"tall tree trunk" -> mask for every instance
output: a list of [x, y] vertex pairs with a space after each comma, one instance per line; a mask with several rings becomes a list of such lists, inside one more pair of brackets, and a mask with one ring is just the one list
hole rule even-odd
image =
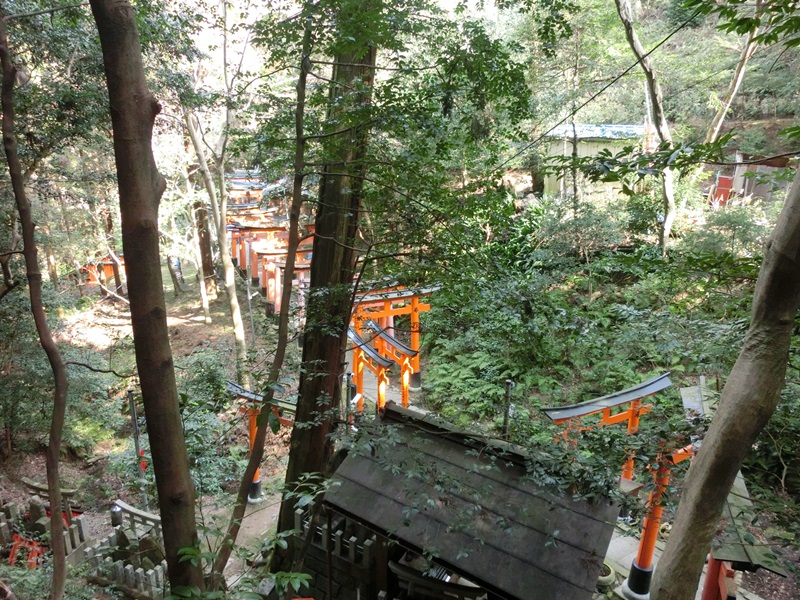
[[[374, 76], [376, 49], [367, 45], [369, 37], [366, 30], [360, 40], [362, 46], [349, 52], [342, 52], [335, 56], [327, 120], [331, 130], [346, 130], [327, 139], [325, 155], [330, 164], [323, 171], [317, 208], [304, 341], [299, 396], [295, 420], [306, 425], [293, 428], [286, 477], [287, 488], [293, 488], [304, 474], [325, 472], [332, 448], [329, 436], [338, 406], [346, 345], [346, 335], [352, 309], [353, 283], [357, 258], [356, 243], [365, 165], [363, 161], [368, 143], [367, 113]], [[278, 529], [283, 532], [293, 527], [294, 501], [284, 500], [281, 508]], [[353, 14], [341, 14], [342, 21], [354, 18]], [[287, 567], [287, 556], [278, 561]]]
[[[664, 113], [663, 94], [653, 66], [633, 27], [633, 12], [631, 7], [630, 0], [615, 0], [618, 13], [625, 30], [627, 40], [645, 75], [653, 116], [654, 126], [661, 142], [671, 145], [673, 142], [667, 120]], [[665, 255], [668, 250], [671, 228], [675, 218], [676, 208], [674, 190], [674, 175], [670, 167], [666, 167], [663, 172], [661, 180], [662, 186], [664, 213], [659, 235], [659, 242]]]
[[657, 565], [651, 594], [652, 600], [681, 600], [694, 597], [706, 557], [729, 491], [745, 457], [774, 412], [783, 387], [791, 339], [800, 300], [800, 172], [795, 179], [767, 249], [755, 289], [750, 326], [739, 355], [723, 390], [719, 406], [700, 450], [690, 467], [674, 524], [664, 552]]
[[63, 542], [63, 522], [60, 508], [62, 501], [60, 487], [59, 464], [62, 432], [66, 411], [68, 380], [65, 365], [49, 329], [42, 299], [42, 276], [39, 268], [37, 247], [35, 241], [35, 226], [25, 188], [23, 170], [18, 156], [15, 129], [14, 87], [17, 71], [13, 64], [5, 30], [6, 17], [1, 17], [0, 22], [0, 61], [3, 73], [0, 101], [2, 105], [2, 127], [3, 143], [11, 181], [20, 219], [31, 307], [40, 343], [46, 354], [54, 377], [53, 407], [46, 458], [46, 467], [49, 499], [52, 507], [50, 520], [53, 560], [53, 575], [51, 593], [52, 600], [59, 600], [64, 596], [66, 576], [65, 546]]
[[[212, 320], [210, 311], [208, 286], [209, 281], [216, 291], [215, 279], [212, 262], [212, 270], [206, 274], [206, 267], [203, 242], [201, 240], [201, 234], [198, 228], [197, 218], [196, 214], [193, 219], [193, 231], [192, 248], [194, 255], [194, 260], [197, 272], [200, 277], [199, 286], [201, 297], [201, 303], [204, 315], [204, 320], [205, 324], [211, 324]], [[208, 233], [207, 222], [206, 218], [205, 239], [206, 243], [210, 242]]]
[[119, 188], [123, 244], [129, 281], [129, 294], [136, 359], [146, 416], [163, 530], [170, 585], [173, 591], [184, 586], [204, 587], [201, 567], [188, 560], [180, 560], [179, 550], [198, 546], [195, 518], [195, 495], [183, 433], [173, 363], [168, 334], [159, 255], [158, 206], [166, 185], [156, 166], [151, 147], [153, 122], [161, 107], [147, 88], [134, 12], [127, 0], [91, 0], [92, 11], [100, 34], [111, 109], [115, 158]]
[[[250, 387], [250, 378], [247, 366], [247, 345], [243, 320], [236, 292], [236, 272], [231, 259], [226, 232], [227, 216], [227, 198], [225, 176], [227, 161], [227, 151], [230, 133], [233, 128], [236, 112], [233, 102], [234, 82], [241, 72], [241, 62], [233, 74], [229, 75], [228, 68], [228, 2], [223, 2], [221, 7], [222, 13], [222, 71], [226, 95], [225, 112], [225, 120], [213, 154], [220, 193], [217, 203], [212, 205], [221, 251], [224, 275], [224, 283], [230, 306], [233, 323], [237, 365], [237, 376], [240, 384]], [[246, 47], [242, 49], [242, 56]]]
[[4, 252], [0, 254], [0, 269], [2, 272], [3, 279], [0, 285], [0, 301], [11, 291], [19, 285], [19, 280], [15, 278], [12, 272], [10, 263], [11, 259], [18, 252], [18, 247], [22, 240], [18, 230], [18, 225], [16, 217], [12, 215], [10, 226], [11, 237], [8, 249]]
[[244, 324], [236, 290], [235, 270], [227, 241], [226, 220], [226, 206], [224, 172], [220, 173], [221, 199], [217, 194], [212, 174], [208, 166], [204, 148], [197, 127], [195, 115], [188, 109], [184, 108], [184, 121], [197, 156], [202, 178], [211, 204], [213, 218], [217, 234], [224, 277], [224, 286], [229, 303], [229, 307], [234, 328], [234, 334], [236, 349], [236, 359], [237, 381], [241, 385], [249, 388], [249, 374], [247, 370], [247, 349]]
[[172, 261], [173, 256], [166, 256], [166, 265], [168, 269], [173, 286], [173, 293], [176, 298], [182, 294], [183, 290], [176, 270]]
[[122, 285], [120, 269], [121, 262], [118, 256], [115, 237], [114, 236], [114, 221], [111, 210], [107, 207], [107, 200], [104, 194], [100, 199], [101, 205], [100, 215], [103, 223], [103, 240], [106, 246], [107, 255], [111, 262], [113, 278], [114, 278], [114, 292], [119, 298], [122, 293]]

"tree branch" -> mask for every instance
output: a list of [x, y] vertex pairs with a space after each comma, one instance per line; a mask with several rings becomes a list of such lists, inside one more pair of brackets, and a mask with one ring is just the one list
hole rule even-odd
[[74, 361], [66, 361], [64, 364], [67, 366], [78, 366], [83, 367], [91, 371], [99, 373], [108, 373], [112, 374], [121, 379], [128, 379], [134, 377], [136, 373], [122, 374], [112, 369], [103, 369], [97, 368], [85, 363]]
[[46, 14], [53, 14], [60, 11], [89, 6], [89, 1], [77, 4], [69, 5], [58, 7], [54, 7], [37, 11], [4, 16], [2, 19], [4, 22]]

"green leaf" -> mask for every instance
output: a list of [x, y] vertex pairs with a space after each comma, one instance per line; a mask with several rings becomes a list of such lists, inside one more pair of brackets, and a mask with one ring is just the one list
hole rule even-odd
[[274, 435], [279, 432], [281, 425], [279, 418], [270, 410], [267, 417], [269, 426]]

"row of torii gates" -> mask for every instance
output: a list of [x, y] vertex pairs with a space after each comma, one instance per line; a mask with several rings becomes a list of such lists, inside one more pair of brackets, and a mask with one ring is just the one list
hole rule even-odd
[[[369, 290], [356, 296], [351, 320], [347, 334], [352, 343], [352, 385], [347, 386], [348, 408], [360, 413], [365, 409], [365, 370], [372, 371], [377, 381], [374, 399], [377, 411], [385, 405], [390, 369], [399, 364], [402, 405], [408, 407], [410, 390], [421, 387], [420, 358], [420, 313], [430, 309], [429, 297], [432, 289], [407, 289], [396, 287]], [[285, 217], [278, 217], [273, 209], [264, 210], [256, 200], [261, 198], [264, 180], [238, 171], [228, 182], [227, 240], [234, 263], [266, 298], [268, 315], [281, 312], [282, 291], [288, 254], [288, 234]], [[305, 292], [308, 288], [313, 245], [314, 224], [305, 224], [307, 235], [302, 239], [296, 253], [292, 285], [296, 292], [297, 305], [301, 315], [305, 305]], [[233, 382], [228, 382], [228, 390], [244, 401], [248, 417], [251, 451], [262, 395], [246, 389]], [[295, 405], [290, 402], [275, 399], [272, 404], [272, 411], [281, 423], [292, 426]], [[396, 317], [408, 317], [410, 343], [405, 343], [393, 337]], [[261, 494], [260, 471], [256, 471], [248, 500], [257, 501]]]
[[[399, 366], [402, 406], [409, 406], [409, 391], [421, 387], [420, 360], [420, 313], [430, 309], [429, 297], [433, 288], [409, 289], [397, 287], [387, 287], [368, 291], [356, 296], [348, 336], [352, 343], [352, 372], [356, 395], [356, 411], [363, 412], [365, 394], [364, 371], [368, 370], [374, 374], [377, 382], [374, 400], [379, 411], [385, 404], [390, 371], [395, 364]], [[228, 239], [233, 260], [265, 297], [269, 314], [280, 313], [282, 292], [287, 256], [288, 234], [282, 222], [256, 206], [246, 205], [241, 209], [228, 212]], [[293, 280], [298, 306], [302, 310], [305, 304], [304, 292], [308, 288], [313, 245], [311, 240], [314, 230], [313, 223], [305, 226], [308, 240], [301, 241], [296, 253]], [[409, 341], [405, 343], [394, 336], [395, 320], [399, 317], [407, 317], [409, 322]]]

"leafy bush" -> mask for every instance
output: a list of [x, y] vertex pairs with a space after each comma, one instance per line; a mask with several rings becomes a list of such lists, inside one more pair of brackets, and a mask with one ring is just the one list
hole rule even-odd
[[[430, 402], [440, 407], [453, 407], [445, 412], [461, 413], [464, 419], [485, 419], [493, 416], [504, 397], [504, 383], [506, 379], [515, 379], [523, 391], [529, 382], [524, 376], [536, 363], [555, 359], [548, 335], [565, 313], [564, 309], [547, 302], [542, 289], [546, 280], [540, 277], [533, 280], [476, 281], [473, 285], [465, 284], [454, 286], [438, 296], [434, 309], [427, 315], [425, 344], [431, 353], [426, 376]], [[472, 299], [465, 305], [466, 298]]]
[[781, 524], [790, 528], [796, 535], [800, 537], [800, 528], [797, 521], [800, 516], [800, 458], [797, 453], [797, 441], [800, 437], [800, 381], [789, 381], [782, 393], [781, 400], [774, 414], [746, 459], [744, 468], [752, 491], [761, 500], [761, 509], [776, 514]]
[[[52, 564], [47, 558], [44, 565], [36, 569], [31, 570], [21, 566], [9, 566], [5, 560], [0, 562], [0, 580], [6, 581], [18, 600], [37, 600], [48, 597], [52, 581]], [[64, 596], [64, 600], [93, 600], [99, 597], [110, 598], [119, 597], [109, 588], [105, 589], [87, 582], [81, 573], [74, 573], [67, 580]]]
[[232, 400], [232, 396], [226, 392], [226, 386], [227, 374], [223, 366], [226, 359], [213, 349], [197, 350], [187, 357], [176, 362], [176, 369], [179, 389], [193, 406], [198, 407], [204, 406], [210, 412], [217, 413], [228, 407]]
[[768, 206], [762, 203], [742, 203], [740, 204], [730, 204], [705, 213], [705, 222], [702, 228], [697, 228], [685, 235], [682, 245], [685, 251], [701, 254], [705, 253], [726, 254], [739, 257], [752, 256], [760, 256], [777, 217], [775, 210], [777, 203], [772, 203]]

